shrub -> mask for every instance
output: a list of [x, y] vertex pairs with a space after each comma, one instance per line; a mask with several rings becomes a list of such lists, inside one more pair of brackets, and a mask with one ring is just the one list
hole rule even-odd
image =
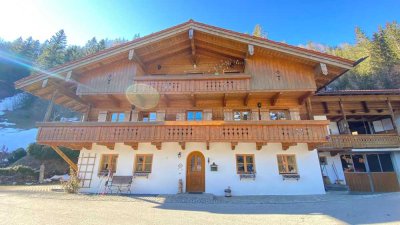
[[11, 152], [9, 156], [8, 157], [8, 162], [11, 164], [22, 158], [27, 155], [27, 153], [25, 149], [23, 148], [19, 148], [15, 150], [16, 151]]
[[70, 170], [70, 179], [61, 183], [63, 188], [65, 192], [70, 193], [77, 193], [80, 187], [80, 181], [76, 174], [73, 170]]
[[16, 175], [29, 176], [37, 176], [38, 172], [35, 172], [32, 168], [25, 166], [20, 165], [11, 167], [4, 168], [0, 168], [0, 175], [5, 176], [12, 176]]

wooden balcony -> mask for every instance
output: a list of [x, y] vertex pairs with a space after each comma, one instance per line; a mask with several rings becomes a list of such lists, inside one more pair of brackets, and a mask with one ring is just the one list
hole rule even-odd
[[174, 94], [193, 93], [232, 92], [245, 92], [250, 90], [250, 75], [179, 75], [173, 76], [167, 75], [169, 76], [151, 76], [141, 77], [135, 78], [135, 83], [148, 85], [154, 88], [161, 94]]
[[343, 134], [341, 135], [331, 135], [328, 142], [319, 147], [319, 149], [350, 149], [379, 148], [385, 148], [400, 147], [400, 136], [393, 134], [377, 134], [355, 135]]
[[104, 123], [95, 122], [75, 123], [38, 123], [39, 128], [37, 140], [41, 144], [65, 146], [77, 149], [84, 147], [90, 148], [92, 143], [102, 144], [112, 147], [116, 143], [123, 143], [136, 146], [138, 142], [149, 142], [153, 143], [170, 142], [230, 142], [234, 144], [240, 142], [256, 142], [259, 149], [264, 145], [268, 143], [283, 143], [284, 146], [290, 146], [296, 143], [310, 143], [310, 147], [327, 141], [327, 129], [328, 121], [308, 121], [284, 120], [278, 121], [249, 122], [245, 121], [202, 121], [198, 122], [178, 121], [153, 122], [147, 123], [142, 122]]
[[[124, 94], [128, 87], [134, 84], [144, 84], [152, 87], [157, 90], [159, 94], [182, 94], [205, 93], [223, 93], [246, 92], [250, 90], [250, 75], [241, 74], [217, 75], [197, 75], [150, 75], [135, 77], [132, 82], [122, 81], [118, 83], [118, 85], [111, 86], [106, 83], [108, 82], [100, 82], [92, 84], [78, 85], [77, 91], [77, 95], [108, 94]], [[141, 92], [146, 91], [146, 88], [143, 89], [143, 86], [136, 87], [143, 90], [135, 90]]]

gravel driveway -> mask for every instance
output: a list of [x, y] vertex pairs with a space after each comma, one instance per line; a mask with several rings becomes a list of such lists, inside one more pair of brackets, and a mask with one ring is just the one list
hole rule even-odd
[[86, 195], [73, 195], [52, 191], [53, 187], [44, 186], [20, 187], [0, 186], [0, 224], [22, 224], [26, 225], [35, 224], [82, 224], [86, 225], [95, 224], [164, 224], [188, 224], [192, 225], [199, 224], [299, 224], [374, 224], [383, 223], [400, 224], [400, 193], [394, 193], [371, 195], [358, 195], [330, 194], [319, 196], [261, 196], [239, 197], [228, 199], [221, 197], [184, 195], [180, 196], [108, 196]]

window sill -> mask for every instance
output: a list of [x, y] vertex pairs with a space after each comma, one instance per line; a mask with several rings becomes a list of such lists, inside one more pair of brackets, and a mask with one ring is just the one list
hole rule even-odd
[[285, 180], [297, 180], [297, 182], [300, 178], [300, 175], [298, 174], [280, 174], [282, 175], [282, 179]]
[[245, 179], [251, 179], [255, 180], [256, 176], [256, 173], [247, 174], [249, 173], [245, 174], [246, 173], [242, 174], [239, 174], [240, 180]]
[[148, 178], [151, 173], [152, 172], [136, 172], [133, 174], [134, 178], [139, 177], [144, 177]]

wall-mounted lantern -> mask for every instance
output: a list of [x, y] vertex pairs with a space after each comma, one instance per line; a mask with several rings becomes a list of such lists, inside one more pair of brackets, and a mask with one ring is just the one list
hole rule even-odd
[[210, 166], [210, 170], [213, 171], [218, 171], [218, 165], [214, 164], [216, 163], [214, 161]]
[[181, 158], [182, 155], [180, 151], [177, 156], [179, 157], [177, 158]]

